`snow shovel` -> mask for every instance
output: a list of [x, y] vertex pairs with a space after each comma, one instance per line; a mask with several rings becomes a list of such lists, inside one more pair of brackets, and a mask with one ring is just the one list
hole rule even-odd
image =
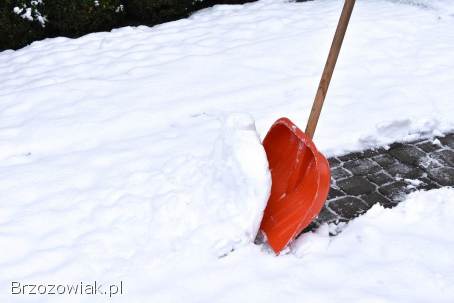
[[309, 225], [318, 214], [326, 201], [330, 186], [330, 168], [327, 160], [317, 149], [312, 140], [328, 88], [353, 8], [356, 0], [346, 0], [344, 5], [319, 85], [305, 132], [301, 131], [296, 125], [287, 118], [280, 118], [272, 125], [263, 142], [272, 176], [272, 183], [271, 194], [266, 207], [260, 228], [272, 249], [277, 254], [284, 248]]

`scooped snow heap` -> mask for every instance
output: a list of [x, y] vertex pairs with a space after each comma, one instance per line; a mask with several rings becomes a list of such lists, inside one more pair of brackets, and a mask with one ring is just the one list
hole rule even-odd
[[[246, 114], [233, 114], [219, 120], [221, 125], [218, 137], [212, 142], [207, 142], [205, 148], [211, 150], [208, 156], [197, 158], [186, 156], [175, 160], [167, 165], [163, 173], [163, 177], [168, 179], [168, 183], [173, 189], [169, 195], [164, 195], [161, 199], [153, 201], [152, 209], [154, 214], [150, 227], [153, 232], [152, 237], [159, 243], [170, 249], [176, 245], [180, 247], [196, 247], [211, 251], [218, 255], [222, 255], [234, 249], [239, 245], [252, 242], [256, 236], [270, 192], [271, 182], [266, 155], [255, 128], [253, 118]], [[169, 231], [168, 226], [174, 228]]]

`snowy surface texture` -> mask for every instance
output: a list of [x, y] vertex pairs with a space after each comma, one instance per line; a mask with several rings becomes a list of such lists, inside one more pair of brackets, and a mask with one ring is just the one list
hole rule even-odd
[[[199, 12], [190, 18], [154, 27], [123, 28], [107, 33], [91, 34], [75, 40], [65, 38], [47, 39], [20, 50], [0, 52], [0, 302], [106, 302], [104, 296], [11, 296], [11, 281], [30, 283], [124, 282], [125, 294], [114, 299], [120, 302], [293, 302], [304, 299], [310, 302], [453, 302], [454, 248], [452, 243], [454, 191], [447, 189], [416, 193], [396, 209], [386, 210], [376, 207], [346, 227], [336, 239], [326, 236], [330, 226], [302, 238], [287, 254], [276, 258], [266, 247], [252, 244], [269, 191], [270, 182], [265, 155], [259, 143], [272, 123], [281, 116], [288, 116], [304, 128], [343, 1], [317, 1], [293, 4], [283, 0], [265, 0], [242, 6], [219, 6]], [[355, 150], [454, 130], [454, 1], [373, 0], [357, 3], [314, 140], [321, 151], [328, 156]]]

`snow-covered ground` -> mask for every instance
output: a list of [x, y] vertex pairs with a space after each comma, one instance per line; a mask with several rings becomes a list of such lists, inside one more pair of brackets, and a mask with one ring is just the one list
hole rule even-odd
[[[336, 238], [327, 237], [329, 226], [322, 227], [318, 233], [303, 236], [285, 255], [276, 257], [266, 247], [252, 243], [269, 190], [270, 183], [266, 160], [260, 141], [274, 120], [286, 115], [304, 128], [343, 1], [317, 1], [293, 4], [283, 0], [265, 0], [241, 6], [217, 6], [195, 14], [191, 18], [153, 27], [123, 28], [107, 33], [94, 33], [78, 39], [57, 38], [37, 42], [21, 50], [0, 52], [0, 302], [106, 302], [105, 295], [11, 295], [11, 282], [26, 284], [117, 283], [123, 280], [124, 294], [113, 299], [123, 302], [294, 302], [301, 299], [310, 302], [454, 302], [454, 243], [449, 233], [454, 227], [454, 189], [416, 193], [392, 211], [376, 207], [347, 226]], [[374, 0], [357, 2], [315, 137], [316, 145], [326, 156], [454, 130], [454, 2], [449, 0]]]

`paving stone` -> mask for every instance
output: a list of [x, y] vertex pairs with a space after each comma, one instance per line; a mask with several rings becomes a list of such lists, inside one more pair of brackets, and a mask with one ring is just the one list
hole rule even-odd
[[386, 168], [390, 166], [395, 164], [397, 161], [396, 159], [391, 156], [387, 154], [382, 154], [372, 157], [372, 161], [373, 160], [378, 163], [381, 167]]
[[327, 207], [323, 207], [321, 211], [317, 217], [316, 220], [318, 224], [329, 223], [334, 222], [338, 220], [338, 215], [329, 210]]
[[392, 183], [383, 186], [378, 189], [379, 192], [386, 197], [392, 201], [400, 201], [404, 195], [409, 193], [415, 190], [414, 188], [409, 188], [407, 183], [401, 180], [399, 180]]
[[419, 144], [428, 140], [428, 139], [423, 138], [421, 139], [414, 140], [406, 143], [401, 143], [399, 144], [415, 145]]
[[397, 205], [397, 202], [394, 202], [380, 194], [381, 193], [374, 192], [373, 193], [366, 195], [362, 196], [362, 200], [364, 201], [370, 206], [375, 205], [373, 204], [378, 203], [382, 206], [386, 208], [391, 208]]
[[341, 163], [341, 161], [335, 157], [330, 157], [332, 158], [328, 158], [328, 161], [331, 168], [333, 168], [339, 166]]
[[378, 148], [374, 149], [370, 149], [358, 152], [354, 152], [344, 155], [338, 157], [339, 160], [343, 162], [361, 159], [365, 158], [369, 158], [382, 153], [385, 152], [385, 148]]
[[420, 150], [414, 146], [406, 144], [397, 144], [390, 148], [389, 153], [390, 154], [396, 158], [401, 162], [410, 165], [416, 165], [418, 164], [420, 159], [425, 156], [424, 152]]
[[419, 148], [424, 151], [428, 153], [436, 151], [441, 149], [442, 148], [441, 146], [437, 144], [433, 144], [432, 141], [423, 141], [423, 142], [416, 145]]
[[443, 161], [441, 161], [435, 157], [429, 154], [428, 156], [423, 157], [420, 161], [419, 166], [423, 168], [427, 171], [435, 168], [442, 167], [443, 165]]
[[[314, 231], [319, 228], [320, 224], [317, 220], [314, 220], [304, 229], [303, 230], [296, 238], [298, 238], [300, 235], [305, 233]], [[260, 243], [254, 243], [257, 244], [262, 244]]]
[[366, 194], [374, 191], [375, 190], [375, 186], [365, 178], [360, 176], [354, 176], [349, 178], [341, 180], [338, 181], [337, 184], [343, 191], [350, 195], [357, 195]]
[[383, 168], [375, 162], [369, 159], [357, 159], [359, 160], [354, 160], [346, 162], [342, 166], [354, 174], [352, 175], [362, 175], [371, 174], [379, 171]]
[[454, 186], [454, 168], [448, 167], [439, 167], [441, 168], [436, 168], [432, 170], [428, 171], [429, 176], [434, 180], [441, 185], [446, 186]]
[[395, 164], [387, 168], [387, 172], [393, 177], [399, 177], [406, 178], [415, 179], [422, 176], [424, 172], [424, 171], [419, 168], [417, 168], [404, 164], [405, 163], [396, 162]]
[[[319, 227], [324, 222], [346, 222], [365, 212], [377, 202], [384, 207], [393, 207], [409, 193], [416, 190], [428, 190], [448, 186], [454, 186], [454, 134], [450, 134], [443, 137], [437, 138], [442, 144], [434, 144], [432, 139], [423, 139], [405, 143], [392, 143], [388, 151], [383, 148], [366, 150], [328, 159], [331, 169], [332, 183], [326, 204], [319, 215], [305, 231], [313, 230]], [[407, 181], [404, 179], [421, 180], [417, 183]]]
[[416, 168], [414, 169], [408, 173], [403, 176], [406, 178], [413, 179], [417, 179], [425, 175], [426, 175], [423, 170], [419, 168]]
[[372, 182], [379, 186], [384, 184], [392, 182], [394, 179], [385, 173], [383, 172], [378, 172], [378, 173], [367, 175], [367, 178]]
[[391, 149], [399, 148], [404, 146], [405, 144], [406, 143], [399, 142], [395, 142], [391, 144], [388, 147], [388, 152]]
[[417, 179], [425, 175], [424, 171], [422, 169], [418, 168], [415, 168], [411, 170], [411, 171], [404, 175], [404, 178], [413, 179]]
[[370, 149], [363, 151], [363, 157], [366, 158], [370, 158], [372, 157], [386, 152], [386, 149], [381, 147], [379, 148]]
[[254, 244], [259, 245], [264, 243], [265, 241], [265, 237], [263, 232], [258, 232], [255, 238], [254, 243]]
[[449, 134], [444, 137], [438, 137], [439, 141], [444, 145], [453, 149], [454, 149], [454, 132], [453, 134]]
[[338, 155], [338, 159], [343, 162], [354, 160], [355, 160], [359, 159], [363, 157], [363, 154], [360, 152], [353, 152], [345, 155], [339, 156]]
[[359, 198], [351, 196], [347, 196], [331, 201], [328, 206], [333, 211], [338, 215], [346, 219], [351, 219], [360, 215], [366, 212], [370, 207], [370, 206], [360, 200]]
[[431, 154], [433, 158], [437, 159], [439, 161], [443, 164], [452, 167], [454, 167], [454, 151], [452, 150], [442, 150]]
[[342, 167], [336, 167], [338, 168], [331, 169], [331, 175], [336, 181], [345, 178], [350, 177], [353, 175]]
[[328, 195], [327, 200], [330, 200], [344, 195], [346, 194], [338, 189], [331, 187]]
[[440, 185], [431, 179], [429, 178], [420, 178], [422, 179], [418, 179], [423, 182], [422, 184], [417, 187], [419, 191], [420, 190], [428, 190], [440, 188]]

